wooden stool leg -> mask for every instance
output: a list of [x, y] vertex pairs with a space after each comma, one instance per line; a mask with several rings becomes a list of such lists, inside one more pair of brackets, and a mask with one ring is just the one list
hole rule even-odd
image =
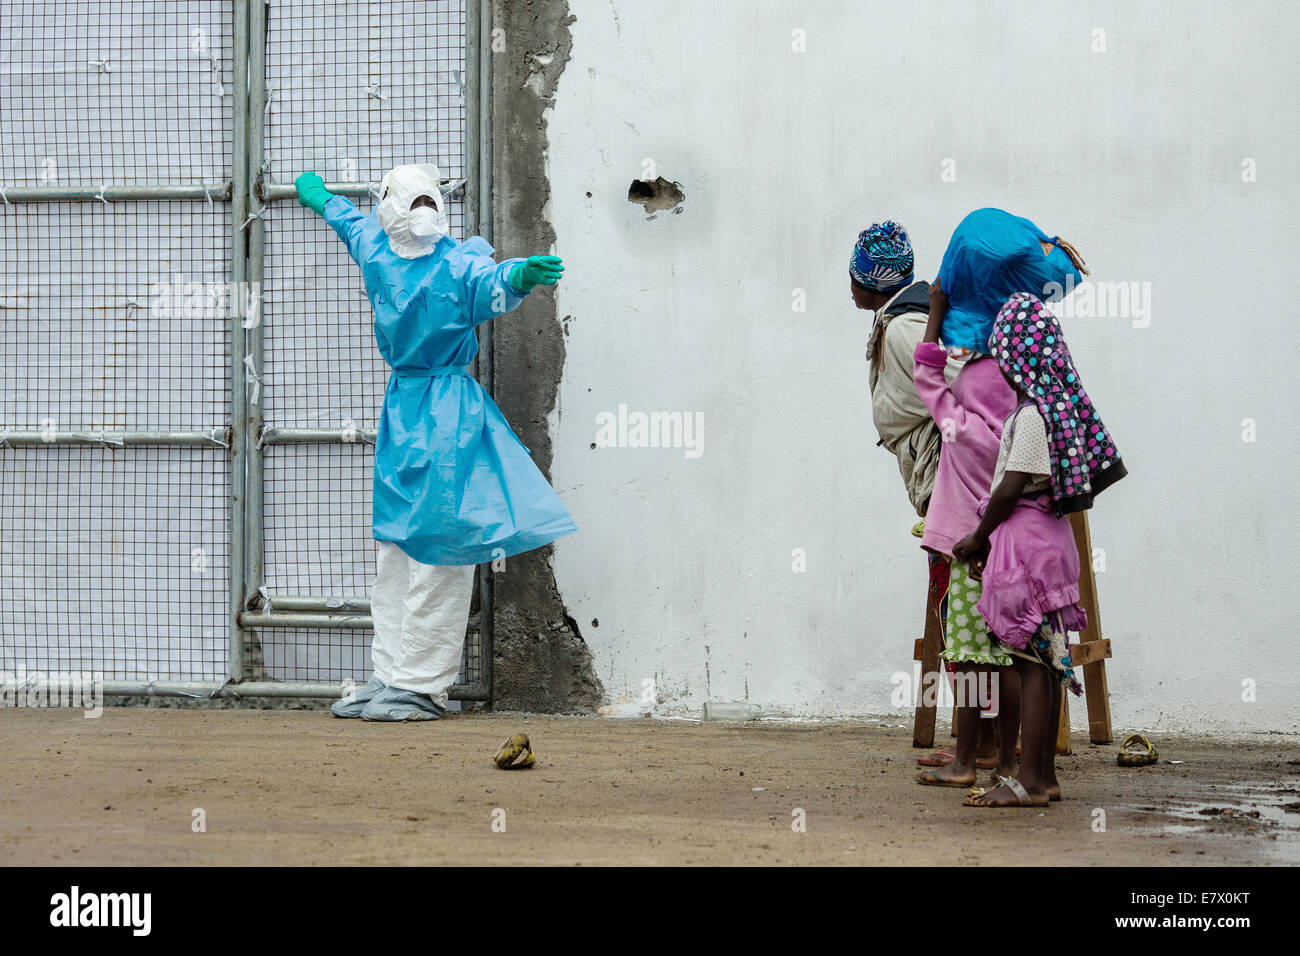
[[1060, 720], [1056, 745], [1056, 755], [1067, 755], [1071, 753], [1071, 738], [1068, 696], [1068, 692], [1062, 692]]
[[[1091, 537], [1086, 512], [1071, 514], [1070, 519], [1081, 566], [1080, 581], [1080, 602], [1088, 616], [1088, 627], [1080, 636], [1080, 643], [1085, 644], [1102, 640], [1102, 636], [1095, 575], [1093, 568]], [[1113, 739], [1107, 680], [1104, 659], [1083, 665], [1082, 674], [1088, 712], [1090, 741], [1098, 744], [1111, 743]]]
[[921, 686], [917, 688], [918, 697], [914, 718], [914, 731], [913, 746], [928, 748], [934, 745], [937, 706], [933, 696], [927, 704], [924, 690], [929, 680], [941, 679], [940, 670], [940, 652], [942, 648], [941, 624], [936, 603], [927, 586], [925, 628], [921, 651]]

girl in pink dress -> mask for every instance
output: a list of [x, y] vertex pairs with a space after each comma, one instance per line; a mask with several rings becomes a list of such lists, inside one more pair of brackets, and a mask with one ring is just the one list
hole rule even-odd
[[1079, 693], [1068, 650], [1068, 632], [1086, 628], [1086, 617], [1078, 602], [1080, 565], [1068, 514], [1090, 508], [1094, 497], [1127, 473], [1119, 454], [1078, 378], [1057, 319], [1034, 294], [1014, 294], [1001, 308], [989, 342], [989, 351], [1020, 402], [1004, 425], [990, 493], [981, 506], [979, 527], [953, 546], [954, 558], [969, 560], [983, 583], [978, 608], [1001, 648], [1011, 655], [1020, 682], [1021, 758], [1016, 777], [1003, 776], [998, 787], [969, 796], [965, 804], [978, 807], [1043, 806], [1060, 795], [1053, 764], [1062, 686]]

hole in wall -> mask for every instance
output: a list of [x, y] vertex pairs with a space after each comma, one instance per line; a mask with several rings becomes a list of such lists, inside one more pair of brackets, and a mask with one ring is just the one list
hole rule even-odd
[[642, 205], [650, 213], [676, 208], [684, 201], [685, 195], [679, 183], [670, 182], [661, 176], [654, 180], [634, 180], [629, 187], [627, 201]]

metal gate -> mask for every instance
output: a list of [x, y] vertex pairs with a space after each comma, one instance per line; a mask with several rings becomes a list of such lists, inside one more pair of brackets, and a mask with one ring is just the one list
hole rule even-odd
[[[368, 212], [381, 173], [400, 162], [438, 163], [454, 233], [490, 236], [488, 112], [487, 0], [250, 0], [55, 2], [8, 3], [0, 46], [0, 349], [5, 357], [0, 409], [0, 681], [21, 682], [43, 674], [87, 674], [106, 693], [330, 697], [370, 672], [368, 584], [373, 574], [370, 484], [375, 426], [388, 371], [375, 347], [362, 278], [331, 229], [297, 203], [292, 178], [310, 168]], [[489, 700], [492, 656], [490, 575], [481, 569], [455, 700]], [[481, 333], [481, 380], [491, 390], [490, 323]]]

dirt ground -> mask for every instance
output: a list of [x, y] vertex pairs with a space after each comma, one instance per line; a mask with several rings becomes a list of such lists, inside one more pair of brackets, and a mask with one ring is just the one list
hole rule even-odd
[[[961, 791], [917, 786], [909, 730], [893, 722], [706, 724], [678, 721], [465, 714], [426, 724], [390, 725], [336, 720], [321, 712], [180, 710], [109, 708], [96, 720], [76, 710], [0, 709], [0, 763], [7, 779], [0, 793], [0, 863], [57, 865], [608, 864], [1271, 864], [1300, 862], [1300, 750], [1294, 737], [1159, 736], [1161, 757], [1185, 762], [1138, 769], [1116, 767], [1114, 746], [1076, 745], [1076, 754], [1058, 759], [1066, 799], [1045, 810], [986, 811], [960, 807]], [[540, 761], [532, 771], [500, 771], [490, 761], [498, 746], [516, 730], [528, 733]], [[195, 809], [205, 813], [206, 833], [192, 830]], [[796, 808], [804, 811], [806, 832], [793, 832]], [[1093, 829], [1103, 809], [1105, 832]]]

